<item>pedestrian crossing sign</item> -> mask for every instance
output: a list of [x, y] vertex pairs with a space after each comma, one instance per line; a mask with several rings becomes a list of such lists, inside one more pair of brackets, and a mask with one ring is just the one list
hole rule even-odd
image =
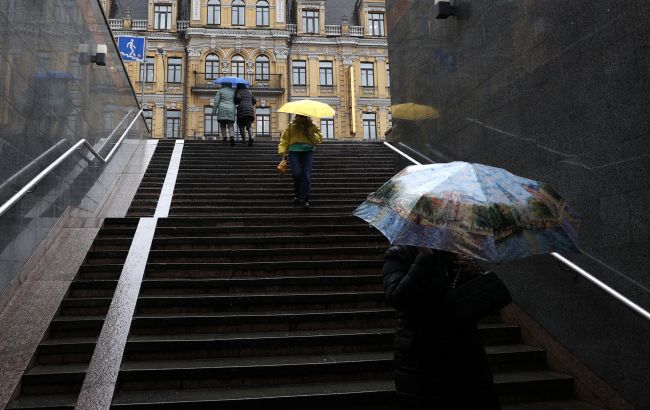
[[125, 36], [118, 36], [118, 47], [120, 55], [123, 61], [132, 61], [145, 62], [145, 44], [146, 40], [145, 37]]

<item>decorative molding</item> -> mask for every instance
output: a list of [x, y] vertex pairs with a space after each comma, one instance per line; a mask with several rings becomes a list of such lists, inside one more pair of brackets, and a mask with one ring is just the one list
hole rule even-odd
[[358, 99], [357, 100], [357, 106], [361, 107], [362, 106], [366, 107], [365, 106], [369, 105], [375, 107], [390, 107], [391, 105], [391, 101], [389, 98], [385, 99], [373, 98], [375, 99], [365, 98], [360, 98]]
[[273, 50], [276, 60], [287, 60], [288, 56], [288, 49], [281, 48], [277, 48]]
[[187, 50], [189, 57], [201, 57], [202, 51], [203, 51], [203, 47], [193, 46], [187, 46]]

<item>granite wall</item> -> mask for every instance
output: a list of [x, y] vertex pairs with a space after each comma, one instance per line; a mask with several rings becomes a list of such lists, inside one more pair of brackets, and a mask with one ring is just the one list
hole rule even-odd
[[[107, 154], [140, 109], [123, 67], [99, 4], [96, 0], [0, 0], [0, 205], [11, 197], [31, 179], [80, 139], [86, 138], [102, 156]], [[129, 159], [128, 150], [133, 150], [136, 144], [123, 145], [107, 166], [102, 166], [84, 148], [74, 154], [0, 218], [0, 296], [19, 270], [67, 209], [72, 205], [92, 212], [98, 207]], [[89, 62], [91, 55], [83, 50], [94, 51], [97, 44], [106, 44], [109, 48], [105, 67]], [[127, 138], [145, 138], [148, 134], [143, 120], [137, 120]]]
[[[446, 162], [460, 159], [505, 168], [516, 174], [550, 183], [565, 197], [581, 217], [578, 232], [583, 253], [564, 255], [650, 311], [650, 90], [650, 3], [646, 0], [520, 0], [457, 0], [457, 16], [436, 20], [434, 1], [386, 0], [393, 105], [411, 103], [427, 107], [400, 115], [393, 110], [394, 127], [388, 138], [407, 145], [422, 155], [407, 152], [422, 161]], [[650, 346], [650, 324], [583, 279], [559, 267], [548, 255], [533, 257], [496, 267], [513, 291], [516, 301], [588, 366], [638, 408], [650, 408]]]

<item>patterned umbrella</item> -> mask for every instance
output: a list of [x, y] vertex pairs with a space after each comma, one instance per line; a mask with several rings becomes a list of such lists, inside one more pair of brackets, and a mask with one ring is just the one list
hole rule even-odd
[[474, 257], [494, 262], [502, 262], [542, 253], [566, 251], [575, 251], [576, 234], [570, 224], [577, 219], [564, 200], [547, 184], [514, 175], [503, 169], [477, 164], [462, 162], [410, 166], [401, 171], [368, 197], [353, 213], [377, 228], [395, 245], [412, 245], [465, 253]]

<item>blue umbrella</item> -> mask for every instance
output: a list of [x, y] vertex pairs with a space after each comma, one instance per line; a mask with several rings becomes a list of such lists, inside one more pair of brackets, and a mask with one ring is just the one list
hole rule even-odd
[[227, 77], [221, 77], [214, 80], [215, 85], [216, 84], [221, 84], [228, 83], [232, 85], [232, 86], [236, 86], [240, 84], [245, 86], [249, 88], [250, 84], [247, 80], [237, 77], [225, 76]]

